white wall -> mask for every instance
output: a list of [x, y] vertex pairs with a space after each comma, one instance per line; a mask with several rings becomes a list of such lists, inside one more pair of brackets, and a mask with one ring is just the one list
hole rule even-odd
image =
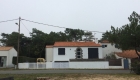
[[28, 69], [29, 67], [29, 63], [18, 63], [19, 70], [20, 69]]
[[47, 61], [48, 62], [53, 61], [53, 48], [46, 48], [46, 57], [45, 57]]
[[[76, 57], [75, 58], [76, 53], [75, 55], [76, 52], [74, 51], [78, 48], [76, 47], [54, 47], [53, 50], [53, 61], [69, 61], [69, 59], [75, 59]], [[99, 57], [99, 58], [103, 58], [102, 55], [102, 47], [80, 47], [83, 51], [83, 59], [88, 59], [88, 48], [98, 48], [98, 51], [99, 55], [98, 53]], [[65, 48], [65, 55], [58, 55], [58, 48]], [[94, 54], [94, 53], [93, 52], [93, 54]]]
[[109, 68], [109, 64], [108, 61], [96, 61], [94, 62], [69, 62], [69, 68], [83, 68], [81, 69], [91, 68], [94, 69], [92, 68], [97, 69], [108, 69]]
[[123, 51], [117, 48], [115, 48], [115, 44], [111, 45], [111, 43], [101, 43], [101, 45], [107, 45], [107, 47], [103, 48], [102, 47], [103, 53], [103, 57], [106, 57], [106, 54], [109, 54], [115, 52], [121, 52]]
[[[69, 62], [69, 67], [68, 68], [73, 68], [73, 69], [109, 69], [109, 66], [108, 65], [109, 65], [108, 61], [94, 61], [94, 62]], [[30, 69], [29, 66], [30, 63], [19, 63], [19, 69]], [[46, 69], [50, 69], [53, 68], [53, 64], [54, 64], [54, 62], [46, 62]], [[36, 67], [37, 65], [34, 65], [36, 68], [33, 69], [39, 69], [39, 68]], [[31, 63], [31, 64], [37, 64], [37, 63]], [[43, 67], [42, 69], [44, 69]], [[62, 63], [61, 63], [62, 64]], [[41, 69], [41, 68], [40, 69]]]
[[46, 62], [46, 68], [52, 68], [53, 63], [51, 62]]
[[7, 55], [9, 55], [8, 62], [8, 67], [14, 67], [14, 64], [12, 64], [13, 57], [17, 56], [17, 51], [13, 48], [9, 50], [9, 54]]
[[[122, 66], [109, 66], [109, 62], [107, 61], [98, 61], [84, 62], [67, 62], [69, 63], [69, 67], [67, 68], [74, 69], [124, 69], [123, 60], [122, 58]], [[34, 69], [40, 69], [36, 67], [38, 66], [36, 64], [38, 63], [19, 63], [19, 69], [30, 69], [29, 66], [29, 64], [35, 64], [34, 67]], [[46, 63], [46, 69], [50, 69], [54, 67], [53, 66], [54, 62], [46, 62]], [[63, 61], [61, 64], [62, 66]], [[45, 68], [41, 68], [44, 69], [45, 69]]]

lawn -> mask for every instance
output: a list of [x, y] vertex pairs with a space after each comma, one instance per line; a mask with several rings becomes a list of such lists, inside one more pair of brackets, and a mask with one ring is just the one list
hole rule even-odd
[[131, 74], [0, 74], [0, 78], [9, 77], [11, 76], [14, 77], [14, 80], [33, 80], [38, 77], [49, 77], [50, 79], [48, 80], [140, 80], [140, 76], [139, 75]]

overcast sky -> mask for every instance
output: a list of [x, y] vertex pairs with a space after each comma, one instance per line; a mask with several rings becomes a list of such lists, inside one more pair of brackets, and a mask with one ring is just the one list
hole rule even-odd
[[[111, 25], [115, 27], [120, 27], [125, 24], [129, 23], [128, 21], [128, 17], [130, 16], [133, 11], [135, 11], [140, 14], [140, 0], [1, 0], [0, 3], [0, 21], [10, 20], [12, 19], [16, 19], [20, 16], [23, 19], [31, 20], [34, 21], [48, 24], [58, 26], [70, 28], [79, 29], [85, 30], [105, 32], [106, 30], [110, 30]], [[32, 28], [36, 28], [46, 33], [48, 33], [52, 31], [59, 32], [59, 31], [63, 31], [66, 29], [57, 28], [49, 26], [41, 25], [24, 21], [22, 21], [24, 23], [22, 24], [21, 25], [21, 33], [23, 33], [26, 35], [24, 36], [29, 36], [29, 31], [32, 33]], [[14, 24], [19, 21], [17, 19], [16, 21], [1, 23], [0, 24], [0, 33], [10, 33], [14, 31], [18, 31], [18, 26]], [[96, 32], [96, 33], [95, 37], [100, 39], [102, 35], [103, 34], [99, 33]], [[30, 30], [28, 31], [23, 25], [23, 24]]]

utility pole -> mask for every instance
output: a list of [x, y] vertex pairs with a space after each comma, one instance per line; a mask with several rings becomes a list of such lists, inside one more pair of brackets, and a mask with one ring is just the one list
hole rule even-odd
[[17, 22], [16, 25], [18, 25], [19, 29], [18, 27], [18, 34], [19, 32], [18, 36], [18, 40], [17, 51], [17, 70], [19, 68], [18, 65], [19, 53], [19, 49], [20, 45], [19, 47], [20, 39], [20, 24], [21, 18], [19, 16], [19, 25]]

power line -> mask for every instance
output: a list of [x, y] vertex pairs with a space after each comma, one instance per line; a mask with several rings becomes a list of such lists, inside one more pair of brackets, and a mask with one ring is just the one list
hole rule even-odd
[[[45, 25], [55, 27], [62, 28], [66, 29], [66, 27], [63, 27], [52, 25], [47, 24], [38, 22], [33, 21], [24, 19], [20, 19], [23, 20], [34, 23]], [[100, 33], [104, 33], [106, 32], [95, 31], [83, 30], [84, 31], [95, 32]], [[72, 28], [67, 28], [70, 29], [74, 29]]]
[[17, 20], [19, 19], [12, 19], [12, 20], [0, 21], [0, 23], [7, 22]]
[[21, 22], [26, 29], [31, 33], [27, 27], [23, 24], [22, 19]]

